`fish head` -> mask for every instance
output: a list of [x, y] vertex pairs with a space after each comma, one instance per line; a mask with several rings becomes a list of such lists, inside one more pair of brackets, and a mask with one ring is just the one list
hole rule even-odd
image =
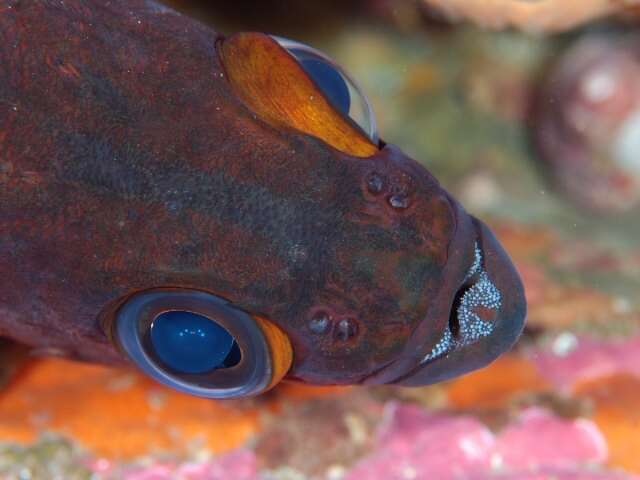
[[483, 367], [511, 348], [522, 331], [527, 312], [522, 282], [510, 258], [487, 226], [467, 212], [423, 166], [392, 145], [381, 143], [379, 152], [365, 159], [351, 159], [351, 184], [342, 188], [352, 191], [340, 230], [332, 231], [334, 252], [317, 268], [323, 275], [306, 309], [292, 323], [296, 363], [291, 375], [308, 383], [329, 384], [395, 384], [416, 386], [439, 382]]
[[[257, 33], [242, 33], [219, 39], [215, 45], [222, 70], [215, 78], [216, 89], [222, 91], [212, 124], [213, 154], [222, 168], [184, 182], [177, 190], [188, 196], [188, 216], [199, 207], [198, 215], [227, 221], [225, 229], [193, 231], [192, 235], [206, 240], [194, 250], [202, 260], [195, 268], [172, 262], [160, 278], [166, 289], [136, 292], [114, 303], [107, 314], [110, 336], [131, 360], [157, 379], [183, 391], [207, 397], [224, 398], [261, 393], [285, 377], [313, 384], [382, 384], [423, 385], [447, 379], [484, 366], [512, 346], [522, 329], [526, 310], [522, 284], [509, 258], [486, 226], [468, 214], [425, 167], [379, 137], [371, 107], [347, 73], [321, 53], [297, 43]], [[218, 323], [226, 333], [223, 363], [213, 367], [203, 358], [208, 371], [173, 371], [161, 357], [164, 339], [157, 320], [169, 309], [199, 314]], [[236, 363], [227, 364], [226, 355], [232, 355], [234, 341], [239, 345]], [[192, 319], [187, 336], [205, 321]], [[179, 354], [189, 357], [197, 339]], [[168, 336], [176, 336], [171, 322], [166, 322]], [[209, 262], [203, 251], [212, 252], [216, 260]], [[209, 225], [198, 218], [191, 226]]]
[[[469, 215], [422, 165], [378, 137], [372, 110], [364, 99], [364, 116], [353, 115], [354, 96], [363, 96], [348, 74], [322, 53], [288, 40], [250, 33], [233, 35], [218, 46], [233, 92], [264, 122], [277, 128], [304, 134], [320, 140], [320, 147], [330, 159], [323, 170], [339, 172], [323, 180], [331, 183], [325, 203], [335, 203], [334, 217], [342, 219], [322, 234], [330, 248], [306, 274], [316, 281], [307, 286], [301, 310], [286, 324], [295, 348], [295, 362], [290, 375], [309, 383], [396, 383], [404, 385], [422, 385], [450, 378], [486, 365], [512, 346], [523, 329], [526, 309], [523, 286], [512, 262], [485, 224]], [[338, 87], [309, 66], [309, 58], [328, 63], [350, 87], [352, 102], [346, 106]]]

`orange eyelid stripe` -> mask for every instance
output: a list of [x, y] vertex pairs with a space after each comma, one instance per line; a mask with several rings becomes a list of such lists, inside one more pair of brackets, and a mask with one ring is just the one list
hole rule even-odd
[[275, 127], [292, 128], [317, 137], [338, 150], [355, 157], [368, 157], [375, 154], [378, 150], [377, 146], [359, 129], [334, 108], [294, 58], [272, 38], [267, 35], [259, 33], [238, 33], [224, 40], [219, 50], [229, 81], [238, 97], [264, 121]]
[[290, 369], [293, 362], [293, 348], [287, 335], [277, 326], [268, 320], [257, 315], [253, 315], [253, 317], [261, 329], [267, 341], [271, 355], [272, 377], [269, 385], [265, 391], [271, 389], [281, 381]]

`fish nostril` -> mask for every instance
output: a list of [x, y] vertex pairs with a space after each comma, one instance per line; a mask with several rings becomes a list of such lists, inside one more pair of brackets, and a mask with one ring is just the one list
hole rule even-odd
[[335, 335], [338, 340], [342, 342], [346, 342], [353, 339], [357, 335], [358, 331], [358, 327], [356, 321], [350, 318], [344, 318], [337, 323]]
[[409, 200], [407, 196], [403, 195], [394, 195], [389, 198], [388, 202], [390, 206], [397, 210], [402, 210], [408, 208], [409, 204]]
[[375, 195], [379, 194], [384, 191], [385, 185], [385, 180], [383, 176], [376, 172], [371, 172], [366, 178], [367, 189], [370, 193]]

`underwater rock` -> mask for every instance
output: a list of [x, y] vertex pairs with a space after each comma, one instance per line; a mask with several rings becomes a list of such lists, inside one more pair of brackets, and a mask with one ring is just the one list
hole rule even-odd
[[[495, 453], [507, 469], [562, 468], [569, 469], [577, 465], [588, 464], [600, 464], [606, 461], [608, 456], [606, 441], [594, 423], [585, 419], [566, 420], [558, 418], [541, 408], [534, 407], [523, 411], [517, 421], [503, 430], [496, 442]], [[545, 442], [539, 442], [540, 438], [544, 438]]]
[[623, 340], [599, 341], [577, 336], [567, 333], [563, 333], [558, 336], [549, 349], [537, 352], [532, 358], [540, 373], [552, 384], [558, 389], [573, 390], [576, 385], [614, 375], [625, 374], [640, 378], [640, 336]]
[[629, 479], [635, 478], [624, 474], [605, 472], [603, 468], [608, 455], [605, 439], [594, 423], [586, 419], [565, 420], [539, 408], [525, 409], [517, 420], [496, 434], [478, 420], [473, 417], [431, 414], [415, 406], [392, 403], [388, 405], [387, 417], [378, 435], [378, 445], [371, 455], [360, 462], [347, 476], [347, 480], [374, 480], [437, 479], [476, 480], [494, 478], [514, 480], [539, 480], [551, 478], [561, 480], [584, 479]]
[[44, 434], [34, 443], [28, 446], [7, 443], [4, 438], [0, 444], [0, 478], [8, 480], [16, 479], [21, 480], [55, 479], [74, 480], [88, 480], [91, 476], [91, 470], [84, 464], [87, 452], [70, 441], [57, 435]]
[[305, 401], [296, 401], [285, 392], [281, 392], [284, 402], [277, 413], [261, 415], [262, 431], [251, 441], [262, 467], [274, 470], [291, 469], [314, 478], [324, 478], [334, 467], [350, 465], [370, 451], [374, 442], [374, 433], [384, 410], [384, 405], [372, 398], [370, 393], [363, 389], [354, 389], [348, 394], [335, 393], [319, 398], [310, 398]]
[[562, 55], [546, 80], [536, 99], [534, 119], [534, 141], [551, 177], [573, 202], [585, 208], [603, 213], [628, 211], [640, 205], [640, 90], [636, 87], [640, 82], [640, 37], [636, 34], [610, 36], [589, 35], [578, 41]]
[[469, 20], [484, 28], [501, 29], [513, 27], [532, 32], [555, 31], [567, 30], [596, 19], [616, 13], [630, 11], [632, 2], [618, 2], [614, 0], [584, 0], [577, 2], [561, 0], [532, 1], [520, 0], [424, 0], [427, 6], [431, 7], [453, 20]]
[[378, 435], [378, 445], [371, 455], [356, 466], [347, 477], [347, 480], [358, 480], [362, 479], [377, 480], [416, 479], [437, 478], [441, 480], [460, 478], [462, 474], [480, 470], [487, 471], [490, 467], [490, 454], [495, 444], [495, 437], [488, 428], [478, 420], [471, 417], [461, 416], [432, 415], [416, 406], [390, 403], [386, 415], [386, 419]]
[[539, 370], [534, 362], [520, 355], [513, 354], [504, 356], [487, 368], [470, 374], [455, 380], [448, 385], [447, 396], [450, 405], [457, 409], [489, 409], [498, 410], [508, 405], [516, 398], [536, 394], [541, 395], [551, 390], [550, 384]]
[[[522, 472], [511, 474], [492, 476], [497, 480], [633, 480], [637, 478], [623, 473], [615, 472], [568, 471], [551, 469], [545, 469], [544, 471], [536, 472]], [[486, 476], [482, 477], [469, 477], [464, 480], [487, 480]]]
[[149, 379], [130, 371], [55, 359], [48, 359], [34, 362], [22, 371], [14, 384], [0, 394], [0, 439], [9, 442], [32, 443], [44, 432], [60, 432], [96, 455], [110, 459], [125, 460], [166, 452], [176, 456], [190, 455], [201, 450], [222, 454], [239, 448], [260, 429], [258, 410], [247, 403], [226, 404], [184, 395], [174, 390], [157, 386]]
[[629, 375], [619, 374], [606, 378], [601, 378], [587, 383], [583, 383], [576, 388], [576, 394], [589, 398], [594, 404], [595, 411], [593, 419], [606, 438], [609, 449], [609, 463], [623, 469], [640, 474], [640, 423], [640, 412], [638, 408], [640, 401], [640, 379]]
[[124, 480], [224, 480], [228, 479], [241, 480], [259, 480], [256, 457], [250, 450], [239, 450], [213, 460], [197, 463], [192, 462], [178, 463], [156, 462], [145, 466], [121, 469], [106, 473], [97, 469], [96, 474], [103, 480], [119, 479]]

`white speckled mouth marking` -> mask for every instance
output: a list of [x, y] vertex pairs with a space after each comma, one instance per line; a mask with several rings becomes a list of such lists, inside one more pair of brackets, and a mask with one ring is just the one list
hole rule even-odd
[[451, 331], [448, 328], [444, 333], [444, 334], [429, 354], [425, 356], [421, 363], [423, 364], [442, 356], [449, 352], [453, 348], [455, 344]]
[[490, 335], [493, 331], [495, 327], [493, 323], [487, 322], [481, 319], [479, 315], [474, 311], [478, 307], [483, 307], [490, 310], [498, 311], [501, 305], [501, 294], [495, 286], [490, 280], [486, 272], [482, 270], [479, 275], [479, 280], [463, 294], [462, 299], [457, 311], [457, 314], [460, 327], [459, 335], [461, 338], [457, 341], [463, 345], [474, 342], [483, 337]]
[[451, 329], [447, 329], [429, 354], [425, 356], [421, 363], [422, 364], [432, 361], [446, 354], [455, 348], [467, 345], [477, 341], [481, 338], [491, 335], [496, 327], [493, 323], [485, 321], [476, 313], [475, 309], [481, 307], [485, 309], [498, 311], [501, 306], [501, 294], [497, 287], [492, 283], [482, 265], [483, 260], [481, 250], [476, 242], [474, 261], [465, 277], [465, 282], [477, 275], [478, 279], [463, 294], [456, 312], [459, 328], [455, 339]]
[[481, 271], [483, 258], [482, 257], [482, 253], [477, 243], [475, 243], [474, 250], [474, 260], [470, 268], [465, 277], [464, 282], [468, 281], [471, 277]]

